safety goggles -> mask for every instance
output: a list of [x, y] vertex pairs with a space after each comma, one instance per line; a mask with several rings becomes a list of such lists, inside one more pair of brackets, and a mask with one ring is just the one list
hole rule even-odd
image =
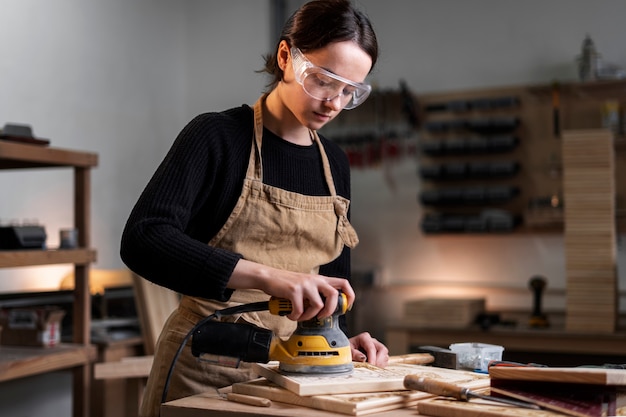
[[296, 80], [303, 88], [308, 95], [316, 99], [324, 101], [332, 101], [338, 97], [340, 98], [343, 109], [352, 109], [364, 102], [371, 92], [371, 86], [367, 84], [352, 81], [332, 73], [311, 63], [298, 48], [292, 46], [291, 51], [293, 68]]

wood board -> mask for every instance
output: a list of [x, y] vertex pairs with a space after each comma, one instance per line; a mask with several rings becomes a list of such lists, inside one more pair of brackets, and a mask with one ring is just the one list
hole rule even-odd
[[144, 338], [144, 351], [146, 355], [154, 355], [157, 340], [164, 325], [169, 316], [178, 306], [180, 298], [178, 294], [173, 291], [153, 283], [134, 273], [132, 275], [135, 300], [143, 338]]
[[520, 367], [494, 366], [489, 368], [489, 374], [492, 379], [505, 379], [550, 382], [594, 384], [603, 385], [617, 385], [626, 386], [626, 370], [613, 369], [575, 367], [571, 368], [565, 367]]
[[598, 417], [618, 415], [616, 410], [626, 404], [626, 391], [622, 391], [622, 387], [601, 385], [552, 382], [524, 381], [496, 379], [491, 381], [491, 391], [492, 395], [512, 398], [533, 403], [547, 409], [578, 417]]
[[420, 365], [400, 364], [391, 364], [385, 369], [362, 363], [354, 363], [354, 372], [347, 374], [321, 375], [306, 375], [284, 374], [279, 371], [277, 362], [271, 362], [267, 364], [252, 364], [258, 374], [291, 392], [301, 396], [374, 392], [404, 390], [404, 376], [411, 374], [416, 374], [449, 382], [476, 387], [482, 383], [488, 385], [489, 379], [487, 375], [464, 371], [453, 370]]
[[563, 414], [547, 410], [534, 410], [494, 403], [478, 399], [466, 402], [440, 397], [418, 402], [417, 407], [420, 415], [425, 415], [433, 417], [563, 417]]
[[430, 398], [433, 396], [426, 393], [417, 391], [389, 391], [362, 393], [304, 396], [300, 396], [263, 378], [252, 381], [232, 385], [232, 392], [268, 399], [279, 402], [354, 416], [361, 416], [379, 412], [402, 408], [414, 407], [420, 399]]
[[[260, 417], [264, 416], [271, 417], [336, 417], [341, 415], [334, 412], [302, 407], [275, 401], [271, 403], [271, 407], [256, 407], [227, 400], [223, 394], [227, 388], [216, 391], [210, 391], [161, 404], [161, 417]], [[417, 417], [416, 407], [411, 408], [399, 409], [376, 413], [373, 417]]]
[[563, 162], [563, 180], [565, 227], [564, 239], [566, 251], [567, 299], [566, 329], [570, 331], [601, 332], [611, 333], [615, 331], [617, 323], [617, 295], [615, 201], [615, 164], [613, 134], [607, 130], [572, 130], [563, 132], [562, 148]]

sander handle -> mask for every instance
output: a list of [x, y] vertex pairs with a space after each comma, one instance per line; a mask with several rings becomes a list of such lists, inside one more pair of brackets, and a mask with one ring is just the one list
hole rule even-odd
[[[268, 303], [268, 309], [271, 314], [281, 316], [285, 316], [291, 313], [292, 309], [292, 304], [291, 300], [285, 298], [271, 297]], [[339, 292], [339, 294], [337, 306], [333, 314], [337, 314], [341, 315], [346, 313], [348, 308], [347, 297], [343, 292]]]

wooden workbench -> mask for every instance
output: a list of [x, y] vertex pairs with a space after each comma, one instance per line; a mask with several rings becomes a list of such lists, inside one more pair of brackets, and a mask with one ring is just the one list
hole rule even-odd
[[[206, 417], [209, 411], [212, 417], [248, 417], [259, 416], [282, 417], [338, 417], [337, 413], [329, 412], [272, 401], [271, 407], [260, 407], [236, 403], [224, 399], [215, 391], [209, 392], [176, 400], [161, 405], [161, 417]], [[419, 415], [415, 406], [410, 408], [398, 409], [369, 415], [373, 417], [410, 417]]]
[[[531, 362], [543, 363], [552, 366], [574, 366], [584, 364], [593, 364], [600, 365], [608, 362], [617, 363], [626, 363], [626, 331], [623, 330], [612, 334], [596, 333], [569, 332], [559, 328], [542, 329], [504, 328], [485, 331], [475, 327], [463, 329], [424, 328], [407, 322], [396, 322], [388, 326], [386, 334], [386, 343], [391, 355], [408, 354], [412, 349], [421, 345], [432, 345], [446, 347], [453, 343], [466, 342], [479, 342], [504, 346], [503, 360], [518, 360], [519, 355], [523, 354], [531, 358]], [[564, 360], [568, 358], [574, 363], [545, 363], [547, 359], [558, 360]]]

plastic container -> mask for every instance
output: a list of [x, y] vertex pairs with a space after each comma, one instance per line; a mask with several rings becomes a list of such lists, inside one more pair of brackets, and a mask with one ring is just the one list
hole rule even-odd
[[474, 370], [479, 370], [484, 372], [488, 372], [488, 366], [491, 361], [501, 361], [504, 347], [497, 345], [495, 345], [471, 342], [472, 343], [463, 343], [451, 344], [449, 347], [450, 350], [457, 354], [457, 363], [460, 368]]

